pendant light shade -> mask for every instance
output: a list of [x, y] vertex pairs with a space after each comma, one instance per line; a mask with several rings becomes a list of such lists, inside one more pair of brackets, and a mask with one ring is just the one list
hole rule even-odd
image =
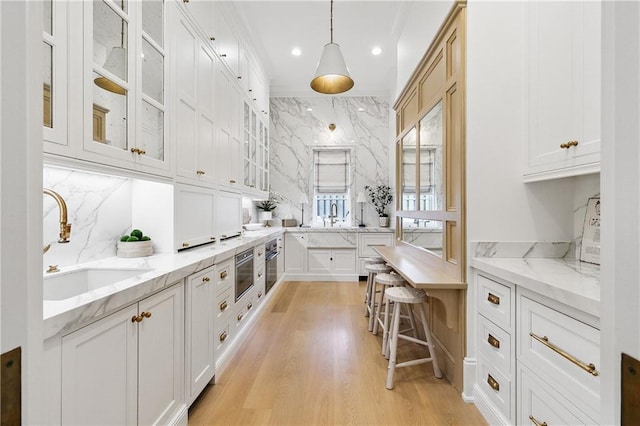
[[322, 55], [316, 69], [315, 75], [310, 85], [314, 91], [325, 94], [337, 94], [345, 92], [349, 90], [354, 86], [354, 82], [351, 78], [342, 54], [339, 45], [333, 42], [333, 0], [331, 0], [330, 29], [330, 42], [324, 46]]
[[349, 90], [354, 86], [354, 82], [351, 78], [338, 44], [332, 42], [325, 45], [322, 55], [317, 67], [314, 79], [310, 83], [312, 89], [317, 92], [325, 94], [336, 94], [345, 92]]

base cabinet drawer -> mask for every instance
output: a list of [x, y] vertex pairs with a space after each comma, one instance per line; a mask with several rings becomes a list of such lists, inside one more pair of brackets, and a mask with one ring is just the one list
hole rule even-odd
[[514, 372], [513, 362], [514, 358], [514, 353], [510, 335], [490, 321], [479, 314], [478, 319], [478, 349], [492, 365], [501, 371], [505, 375], [510, 377]]
[[477, 291], [478, 299], [477, 304], [479, 312], [505, 330], [511, 332], [513, 324], [513, 303], [512, 299], [513, 291], [509, 286], [504, 285], [480, 275], [477, 275]]
[[518, 420], [517, 424], [524, 425], [584, 425], [597, 424], [597, 422], [587, 416], [584, 412], [573, 405], [550, 385], [546, 383], [535, 374], [525, 367], [520, 367], [518, 371], [518, 405], [517, 409], [518, 415]]
[[478, 354], [478, 360], [477, 370], [477, 383], [481, 390], [505, 417], [513, 420], [514, 414], [514, 390], [512, 381], [491, 364], [482, 354]]
[[523, 296], [519, 296], [518, 360], [533, 370], [540, 372], [541, 377], [568, 398], [574, 404], [584, 410], [589, 417], [599, 419], [600, 396], [600, 378], [598, 369], [600, 368], [600, 343], [599, 330], [564, 314]]

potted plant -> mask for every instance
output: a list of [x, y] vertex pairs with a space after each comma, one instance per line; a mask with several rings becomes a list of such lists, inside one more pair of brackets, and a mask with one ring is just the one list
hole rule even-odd
[[384, 185], [370, 186], [365, 186], [369, 200], [373, 205], [379, 217], [379, 223], [381, 227], [389, 227], [389, 217], [386, 211], [386, 206], [390, 204], [393, 199], [390, 186]]
[[260, 220], [264, 220], [266, 221], [272, 219], [272, 213], [277, 207], [279, 202], [282, 198], [278, 193], [270, 191], [267, 200], [264, 200], [257, 203], [257, 208], [264, 211], [264, 213], [260, 214]]

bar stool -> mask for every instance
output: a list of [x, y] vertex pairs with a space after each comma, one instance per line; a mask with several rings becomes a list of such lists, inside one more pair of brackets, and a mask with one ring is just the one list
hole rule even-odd
[[365, 269], [368, 273], [367, 290], [366, 301], [367, 301], [366, 305], [365, 316], [369, 316], [369, 323], [368, 330], [373, 332], [375, 309], [375, 278], [378, 273], [386, 273], [391, 272], [392, 268], [382, 263], [380, 264], [370, 264], [365, 267]]
[[[371, 290], [372, 283], [370, 279], [370, 274], [368, 274], [367, 281], [364, 298], [365, 308], [365, 317], [369, 317], [369, 297]], [[385, 260], [381, 257], [368, 257], [362, 259], [364, 263], [366, 268], [367, 265], [376, 264], [384, 264]]]
[[[387, 300], [394, 303], [389, 341], [390, 351], [386, 385], [386, 389], [393, 389], [394, 385], [393, 380], [395, 369], [397, 368], [431, 362], [434, 372], [435, 377], [442, 378], [442, 374], [438, 364], [435, 351], [425, 313], [423, 303], [426, 299], [426, 294], [422, 291], [407, 287], [391, 287], [386, 292]], [[403, 304], [411, 304], [416, 305], [424, 328], [425, 336], [425, 341], [399, 333], [400, 315], [400, 309]], [[412, 360], [396, 364], [398, 338], [407, 340], [427, 347], [429, 351], [430, 357]]]
[[[390, 305], [389, 300], [384, 300], [387, 287], [399, 286], [403, 286], [407, 284], [407, 281], [399, 275], [394, 273], [378, 273], [375, 278], [374, 289], [376, 289], [379, 284], [382, 287], [380, 293], [379, 301], [376, 303], [374, 299], [374, 319], [373, 334], [377, 335], [379, 325], [383, 331], [382, 342], [382, 354], [387, 356], [389, 324], [390, 317], [389, 313]], [[409, 317], [411, 321], [412, 328], [415, 329], [414, 322], [409, 309]], [[384, 303], [384, 320], [382, 317], [382, 306]], [[375, 299], [376, 292], [374, 290], [373, 294]]]

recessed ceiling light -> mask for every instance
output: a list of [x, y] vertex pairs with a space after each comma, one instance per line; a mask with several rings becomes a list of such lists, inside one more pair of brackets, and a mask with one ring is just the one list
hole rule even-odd
[[305, 110], [309, 112], [313, 111], [313, 109], [309, 107], [310, 108], [308, 108]]
[[365, 111], [363, 110], [365, 109], [361, 107], [357, 109], [359, 112]]
[[371, 51], [372, 54], [378, 56], [376, 55], [380, 55], [382, 52], [381, 48], [376, 46]]
[[295, 56], [299, 56], [301, 55], [301, 51], [298, 47], [292, 49], [291, 54]]

